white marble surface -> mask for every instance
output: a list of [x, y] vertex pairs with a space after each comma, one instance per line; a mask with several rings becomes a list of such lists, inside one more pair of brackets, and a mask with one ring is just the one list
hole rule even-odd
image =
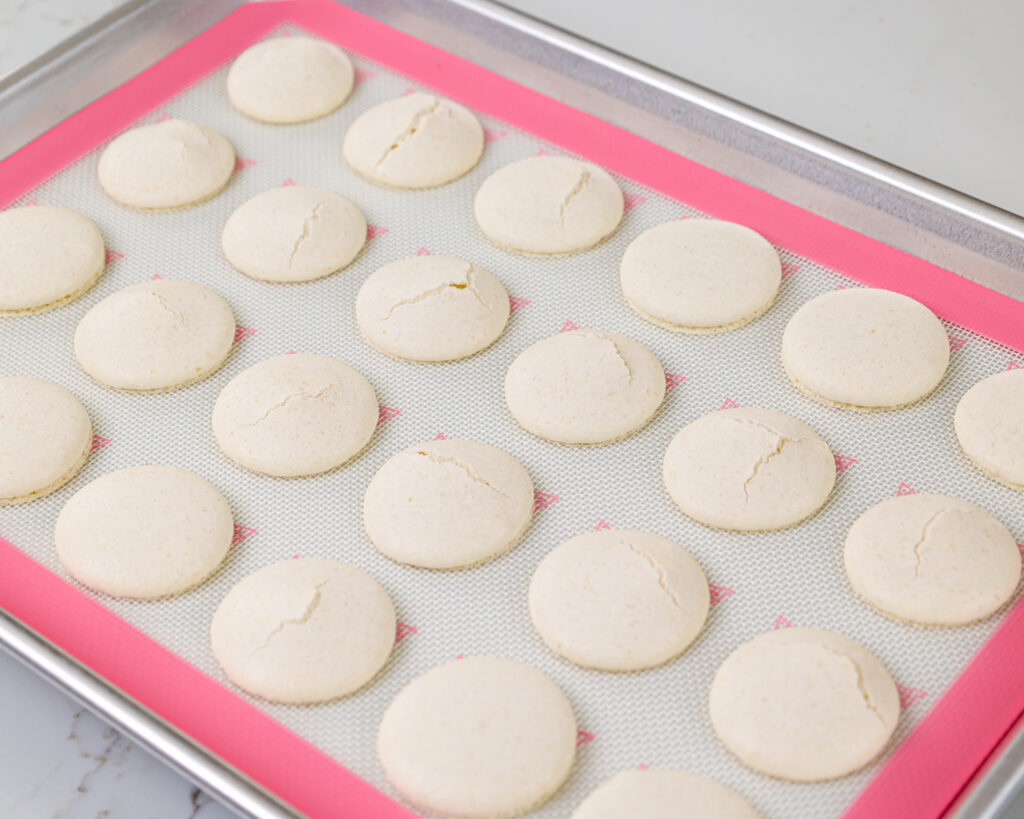
[[145, 751], [135, 745], [10, 656], [0, 650], [0, 816], [12, 819], [228, 819], [234, 815]]
[[0, 76], [5, 75], [33, 59], [109, 11], [120, 5], [124, 0], [0, 0]]
[[736, 0], [639, 0], [600, 3], [600, 13], [594, 13], [594, 0], [500, 0], [506, 4], [772, 114], [1015, 213], [1024, 216], [1024, 192], [1019, 171], [1020, 132], [1024, 129], [1024, 108], [1018, 103], [1024, 56], [1019, 39], [1024, 25], [1024, 4], [1017, 0], [897, 0], [847, 0], [843, 2]]

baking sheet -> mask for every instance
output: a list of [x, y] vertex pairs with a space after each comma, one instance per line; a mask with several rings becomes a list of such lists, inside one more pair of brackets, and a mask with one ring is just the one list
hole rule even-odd
[[[886, 663], [907, 694], [897, 742], [941, 694], [996, 624], [996, 619], [961, 630], [925, 630], [888, 621], [855, 599], [842, 574], [841, 549], [844, 532], [862, 510], [904, 488], [957, 494], [992, 511], [1020, 538], [1024, 525], [1018, 495], [982, 477], [960, 456], [952, 431], [952, 409], [964, 389], [1013, 361], [1010, 351], [951, 325], [951, 369], [938, 392], [921, 405], [897, 413], [853, 414], [815, 405], [789, 386], [777, 358], [782, 329], [795, 308], [817, 293], [853, 283], [783, 251], [788, 273], [778, 302], [764, 318], [725, 336], [677, 336], [642, 322], [623, 303], [617, 283], [618, 260], [629, 240], [654, 224], [697, 212], [622, 179], [630, 207], [619, 233], [593, 251], [562, 259], [522, 259], [489, 246], [472, 223], [472, 198], [481, 181], [498, 166], [541, 151], [564, 153], [501, 122], [484, 118], [490, 140], [482, 164], [464, 179], [434, 191], [405, 193], [374, 188], [343, 166], [339, 148], [346, 125], [367, 108], [419, 85], [359, 57], [360, 82], [344, 108], [318, 122], [282, 128], [250, 122], [229, 107], [221, 69], [147, 117], [182, 116], [220, 129], [244, 158], [229, 188], [211, 201], [187, 210], [155, 214], [127, 211], [106, 199], [95, 182], [96, 150], [28, 195], [35, 202], [75, 207], [98, 223], [113, 254], [107, 273], [87, 296], [58, 311], [0, 322], [0, 375], [31, 373], [74, 390], [89, 406], [102, 445], [73, 484], [45, 500], [3, 511], [2, 533], [39, 562], [63, 575], [52, 548], [52, 527], [61, 506], [75, 489], [108, 470], [141, 463], [169, 463], [193, 469], [219, 485], [233, 505], [240, 538], [225, 566], [212, 580], [182, 597], [150, 604], [102, 599], [111, 609], [217, 679], [224, 680], [209, 652], [206, 630], [214, 608], [233, 583], [261, 565], [295, 555], [340, 557], [371, 572], [392, 593], [405, 633], [385, 674], [363, 693], [331, 705], [304, 708], [256, 705], [388, 793], [374, 750], [376, 725], [392, 696], [417, 673], [461, 654], [501, 654], [528, 662], [549, 673], [571, 697], [583, 730], [579, 761], [568, 785], [536, 815], [567, 816], [583, 796], [619, 769], [640, 765], [683, 767], [713, 776], [740, 791], [767, 816], [837, 816], [878, 766], [834, 784], [791, 786], [747, 772], [714, 740], [705, 712], [708, 685], [716, 667], [737, 644], [780, 622], [834, 628], [862, 641]], [[555, 544], [601, 523], [647, 529], [676, 539], [694, 553], [719, 591], [706, 631], [689, 653], [660, 670], [610, 676], [577, 669], [550, 654], [531, 630], [525, 592], [534, 566]], [[361, 495], [377, 467], [397, 450], [440, 434], [486, 440], [520, 457], [542, 493], [534, 523], [519, 547], [491, 564], [462, 572], [432, 573], [398, 566], [377, 555], [361, 531]], [[800, 527], [771, 535], [733, 535], [706, 530], [677, 513], [660, 484], [660, 460], [669, 439], [683, 424], [728, 402], [786, 410], [813, 425], [843, 460], [834, 498], [821, 514]], [[209, 411], [223, 383], [256, 360], [292, 350], [337, 354], [367, 375], [378, 390], [384, 420], [366, 453], [344, 469], [319, 478], [282, 482], [244, 473], [218, 454], [209, 430]], [[522, 348], [567, 324], [620, 331], [653, 349], [673, 378], [662, 412], [642, 433], [610, 447], [575, 449], [542, 442], [517, 429], [505, 411], [500, 389], [506, 366]], [[74, 365], [70, 339], [79, 317], [102, 296], [155, 274], [200, 280], [227, 297], [243, 330], [225, 368], [206, 381], [168, 395], [124, 395], [95, 385]], [[354, 321], [354, 296], [362, 282], [378, 265], [422, 251], [463, 256], [494, 271], [517, 301], [508, 330], [496, 346], [456, 365], [415, 365], [384, 358], [360, 340]], [[231, 270], [219, 253], [219, 232], [229, 213], [249, 196], [289, 180], [338, 190], [360, 206], [376, 230], [365, 251], [349, 269], [322, 282], [292, 286], [258, 284]]]

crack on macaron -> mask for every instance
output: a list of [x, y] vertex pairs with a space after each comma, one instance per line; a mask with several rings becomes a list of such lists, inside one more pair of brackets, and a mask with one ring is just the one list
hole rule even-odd
[[329, 204], [325, 201], [321, 201], [314, 205], [309, 215], [303, 219], [302, 229], [300, 234], [296, 239], [289, 257], [288, 264], [289, 271], [293, 268], [296, 257], [301, 249], [302, 245], [309, 239], [313, 225], [320, 216], [322, 211]]
[[914, 544], [912, 548], [915, 560], [914, 576], [915, 580], [919, 578], [919, 574], [922, 564], [922, 558], [920, 550], [926, 542], [934, 526], [940, 518], [948, 513], [958, 513], [966, 515], [976, 514], [975, 510], [946, 508], [939, 510], [927, 519], [922, 528], [920, 537]]
[[571, 202], [583, 189], [589, 182], [591, 178], [589, 170], [585, 167], [581, 167], [578, 179], [573, 186], [564, 197], [559, 207], [559, 224], [564, 230], [566, 212]]
[[334, 384], [330, 384], [313, 393], [302, 391], [290, 394], [283, 399], [266, 410], [261, 417], [245, 425], [248, 426], [255, 426], [263, 422], [273, 413], [283, 408], [293, 401], [305, 399], [312, 400], [317, 400], [323, 397], [334, 388]]
[[453, 289], [463, 290], [468, 289], [486, 310], [491, 310], [490, 306], [479, 291], [473, 280], [476, 267], [471, 263], [467, 263], [464, 281], [447, 281], [407, 299], [403, 299], [393, 303], [381, 320], [386, 321], [390, 319], [396, 309], [418, 303]]
[[405, 141], [414, 135], [428, 117], [438, 112], [442, 102], [440, 98], [434, 98], [433, 102], [427, 107], [416, 111], [406, 129], [396, 136], [390, 145], [373, 167], [376, 171]]
[[785, 444], [791, 441], [781, 436], [777, 440], [776, 445], [774, 450], [761, 457], [754, 465], [750, 474], [745, 480], [743, 484], [743, 490], [745, 499], [745, 503], [749, 503], [749, 485], [755, 479], [761, 468], [782, 453]]
[[315, 585], [313, 589], [313, 594], [301, 615], [297, 618], [284, 619], [273, 629], [267, 635], [262, 644], [251, 651], [249, 656], [251, 657], [264, 650], [268, 647], [272, 639], [288, 625], [303, 625], [309, 622], [322, 600], [322, 591], [330, 582], [330, 578]]
[[211, 147], [212, 143], [203, 129], [198, 127], [193, 123], [183, 120], [176, 119], [168, 122], [178, 123], [182, 124], [184, 128], [183, 132], [169, 136], [170, 141], [177, 143], [179, 150], [182, 164], [185, 168], [189, 168], [192, 164], [190, 151], [187, 143], [190, 137], [199, 136], [206, 147]]
[[[846, 661], [853, 667], [856, 677], [856, 686], [867, 709], [885, 726], [886, 720], [877, 707], [871, 700], [869, 693], [865, 687], [863, 671], [858, 663], [851, 656], [823, 643], [818, 643], [817, 647], [827, 653]], [[825, 669], [819, 663], [819, 667], [824, 673]]]
[[674, 608], [683, 613], [687, 613], [674, 591], [668, 583], [664, 568], [650, 554], [638, 547], [627, 541], [626, 546], [629, 550], [637, 555], [650, 567], [655, 574], [657, 584], [667, 596]]
[[198, 135], [202, 140], [206, 146], [211, 146], [212, 144], [207, 134], [203, 129], [196, 126], [192, 123], [185, 123], [190, 126], [186, 129], [188, 133], [193, 133]]
[[604, 335], [593, 333], [583, 330], [577, 330], [566, 333], [567, 337], [576, 337], [584, 339], [595, 339], [611, 346], [613, 354], [621, 363], [626, 371], [627, 379], [627, 385], [632, 383], [633, 374], [630, 366], [615, 340]]
[[155, 292], [148, 292], [147, 294], [156, 300], [161, 307], [168, 312], [184, 326], [187, 324], [185, 315], [174, 309], [166, 300], [163, 296]]
[[924, 544], [928, 537], [931, 529], [938, 519], [951, 510], [947, 509], [941, 509], [930, 517], [925, 523], [922, 529], [919, 539], [913, 544], [912, 551], [915, 559], [914, 576], [915, 580], [918, 579], [922, 561], [920, 549]]
[[453, 465], [463, 470], [472, 481], [482, 484], [503, 497], [510, 498], [508, 494], [489, 482], [481, 476], [467, 463], [457, 458], [442, 455], [436, 452], [427, 450], [417, 450], [416, 454], [427, 458], [433, 462], [442, 465]]
[[783, 452], [784, 446], [788, 443], [798, 443], [808, 438], [792, 438], [784, 435], [768, 425], [752, 419], [735, 417], [729, 417], [730, 421], [759, 428], [777, 436], [773, 450], [760, 457], [754, 465], [750, 474], [745, 480], [742, 487], [744, 492], [745, 502], [749, 502], [748, 485], [755, 479], [761, 468]]

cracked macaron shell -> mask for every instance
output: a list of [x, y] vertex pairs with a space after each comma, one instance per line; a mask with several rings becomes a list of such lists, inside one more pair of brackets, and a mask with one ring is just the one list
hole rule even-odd
[[352, 63], [344, 51], [330, 43], [310, 37], [287, 36], [270, 39], [251, 46], [235, 59], [229, 71], [226, 84], [228, 96], [235, 108], [248, 117], [259, 121], [277, 124], [299, 123], [319, 118], [335, 110], [346, 101], [354, 86], [354, 71]]
[[773, 246], [758, 233], [742, 225], [713, 219], [686, 219], [661, 224], [644, 232], [630, 243], [623, 256], [620, 268], [620, 281], [625, 299], [645, 320], [670, 330], [682, 332], [715, 332], [733, 329], [764, 313], [775, 300], [781, 281], [781, 263]]
[[683, 547], [659, 535], [638, 530], [614, 529], [588, 532], [569, 539], [547, 554], [535, 570], [529, 588], [529, 611], [535, 629], [551, 650], [579, 666], [608, 671], [637, 671], [661, 665], [684, 652], [700, 633], [708, 615], [710, 600], [707, 578], [698, 563]]
[[740, 646], [721, 664], [712, 683], [709, 701], [711, 723], [718, 738], [744, 764], [760, 773], [795, 782], [813, 782], [839, 778], [855, 772], [875, 758], [887, 744], [897, 724], [900, 710], [899, 693], [889, 673], [873, 654], [858, 643], [842, 635], [816, 628], [791, 627], [767, 632]]
[[132, 128], [114, 139], [101, 154], [98, 165], [98, 177], [102, 188], [113, 199], [127, 206], [145, 209], [162, 209], [188, 206], [209, 198], [226, 186], [233, 172], [236, 160], [234, 149], [222, 134], [212, 129], [186, 120], [170, 119], [158, 123]]
[[96, 225], [83, 215], [63, 207], [35, 205], [7, 209], [0, 213], [0, 303], [0, 314], [38, 311], [58, 306], [76, 297], [92, 286], [105, 268], [105, 251], [103, 239]]
[[123, 288], [95, 304], [80, 321], [74, 334], [74, 352], [79, 365], [96, 381], [119, 389], [141, 391], [165, 390], [187, 385], [215, 371], [229, 355], [237, 328], [231, 308], [217, 293], [198, 283], [172, 279], [153, 279]]
[[451, 569], [471, 566], [496, 557], [511, 548], [525, 531], [532, 517], [533, 483], [524, 467], [514, 457], [489, 444], [469, 440], [440, 439], [403, 450], [385, 462], [371, 480], [364, 497], [363, 518], [368, 538], [383, 555], [402, 563], [432, 569]]
[[569, 777], [576, 754], [577, 724], [568, 698], [548, 676], [525, 663], [496, 657], [466, 657], [434, 667], [404, 687], [385, 710], [378, 733], [378, 753], [387, 778], [407, 801], [428, 813], [464, 819], [492, 819], [515, 816], [539, 806], [553, 795]]
[[304, 282], [319, 279], [344, 268], [356, 258], [366, 242], [367, 224], [361, 211], [348, 200], [334, 192], [306, 185], [276, 187], [253, 196], [234, 211], [225, 224], [222, 234], [222, 250], [232, 267], [251, 278], [272, 282]]
[[273, 357], [246, 368], [225, 385], [214, 406], [212, 417], [213, 434], [222, 452], [237, 464], [251, 471], [277, 477], [296, 477], [320, 474], [342, 465], [361, 451], [373, 435], [380, 414], [374, 389], [364, 376], [343, 361], [326, 355], [298, 353]]
[[576, 808], [570, 819], [623, 819], [628, 816], [637, 819], [759, 819], [758, 814], [739, 794], [711, 778], [681, 770], [645, 768], [621, 771], [594, 791]]
[[153, 599], [181, 593], [202, 581], [219, 567], [229, 549], [233, 536], [233, 519], [228, 503], [216, 487], [190, 471], [171, 466], [149, 465], [120, 469], [99, 477], [76, 492], [62, 508], [55, 529], [56, 553], [64, 567], [77, 580], [92, 589], [113, 596], [140, 599]]
[[682, 429], [669, 444], [663, 461], [663, 478], [668, 493], [685, 514], [701, 523], [715, 528], [737, 531], [767, 531], [785, 528], [799, 523], [817, 511], [828, 499], [835, 482], [835, 460], [827, 445], [814, 430], [794, 417], [773, 410], [742, 407], [712, 412], [697, 419]]
[[363, 283], [356, 300], [356, 317], [362, 335], [372, 346], [388, 355], [415, 361], [452, 361], [475, 354], [493, 343], [503, 332], [510, 313], [509, 297], [501, 282], [490, 272], [462, 259], [435, 255], [425, 255], [400, 260], [379, 268]]
[[410, 189], [430, 188], [448, 183], [466, 174], [478, 163], [484, 149], [484, 131], [476, 116], [461, 105], [446, 99], [422, 93], [413, 93], [379, 104], [360, 115], [349, 127], [344, 139], [342, 151], [345, 160], [356, 172], [373, 182], [390, 187]]
[[78, 472], [87, 459], [92, 445], [93, 429], [88, 412], [76, 396], [61, 386], [39, 378], [20, 376], [0, 377], [0, 507], [37, 499], [59, 489]]
[[213, 654], [229, 678], [245, 691], [272, 702], [299, 704], [324, 702], [353, 693], [371, 681], [386, 664], [396, 639], [396, 616], [390, 596], [376, 580], [362, 570], [341, 561], [319, 558], [298, 558], [271, 564], [245, 577], [229, 591], [214, 613], [210, 632]]
[[844, 559], [847, 575], [855, 591], [875, 608], [897, 619], [928, 625], [964, 625], [991, 615], [1013, 596], [1021, 576], [1021, 556], [1011, 532], [988, 512], [964, 500], [937, 494], [912, 494], [887, 499], [864, 512], [851, 527], [845, 542]]
[[873, 288], [847, 288], [821, 294], [802, 305], [790, 319], [784, 331], [781, 348], [781, 359], [788, 377], [804, 394], [821, 402], [850, 409], [875, 410], [900, 408], [928, 396], [941, 382], [949, 363], [949, 339], [939, 319], [923, 304], [903, 294]]
[[665, 373], [657, 359], [649, 350], [633, 340], [609, 331], [580, 329], [561, 333], [536, 342], [521, 352], [511, 364], [506, 374], [504, 389], [508, 409], [515, 420], [530, 433], [551, 441], [568, 444], [598, 444], [611, 443], [627, 436], [644, 426], [659, 408], [665, 393]]
[[513, 162], [490, 175], [477, 192], [474, 208], [477, 224], [488, 239], [503, 249], [530, 254], [547, 255], [577, 252], [596, 245], [616, 230], [624, 214], [624, 199], [618, 184], [606, 171], [590, 163], [565, 157], [537, 156]]
[[980, 469], [997, 480], [1015, 489], [1024, 490], [1024, 369], [1015, 368], [987, 377], [970, 388], [959, 400], [954, 417], [954, 425], [958, 441], [965, 454]]

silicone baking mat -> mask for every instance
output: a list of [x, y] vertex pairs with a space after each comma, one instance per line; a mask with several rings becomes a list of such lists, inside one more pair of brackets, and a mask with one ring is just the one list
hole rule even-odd
[[[0, 604], [296, 808], [313, 816], [391, 817], [409, 814], [373, 789], [395, 798], [374, 752], [377, 724], [395, 693], [424, 670], [461, 655], [501, 655], [525, 661], [550, 674], [572, 699], [580, 727], [578, 760], [568, 784], [534, 815], [566, 818], [585, 795], [619, 770], [640, 765], [684, 768], [713, 776], [744, 794], [765, 817], [937, 817], [1023, 708], [1022, 607], [964, 629], [925, 629], [888, 620], [858, 600], [845, 580], [840, 553], [846, 530], [863, 509], [900, 492], [933, 491], [957, 495], [987, 508], [1024, 540], [1022, 496], [983, 477], [961, 456], [952, 431], [952, 412], [961, 393], [983, 377], [1023, 362], [1024, 306], [758, 192], [329, 2], [303, 0], [246, 7], [0, 165], [0, 203], [65, 204], [98, 223], [109, 247], [107, 272], [88, 294], [59, 310], [0, 321], [0, 375], [28, 374], [61, 383], [83, 399], [95, 422], [96, 450], [73, 483], [46, 499], [0, 512]], [[833, 628], [864, 643], [882, 659], [901, 687], [903, 709], [897, 734], [884, 756], [862, 772], [829, 784], [791, 785], [746, 771], [714, 738], [705, 709], [710, 682], [718, 665], [737, 645], [766, 630], [792, 624]], [[296, 555], [338, 557], [371, 572], [393, 596], [401, 623], [393, 657], [383, 674], [361, 693], [324, 706], [286, 708], [249, 698], [228, 683], [211, 656], [207, 634], [211, 615], [229, 587], [260, 566]], [[526, 604], [528, 581], [541, 556], [568, 537], [602, 526], [644, 528], [680, 541], [697, 557], [711, 581], [713, 605], [706, 630], [686, 655], [655, 671], [607, 675], [577, 668], [548, 652], [530, 626]], [[56, 560], [51, 533], [61, 507], [75, 490], [110, 470], [150, 462], [186, 466], [211, 480], [226, 494], [237, 518], [236, 542], [222, 570], [186, 595], [155, 602], [130, 602], [97, 596], [74, 585]], [[435, 573], [398, 565], [377, 554], [362, 532], [360, 500], [372, 475], [395, 451], [440, 435], [484, 440], [515, 454], [531, 472], [538, 491], [534, 521], [520, 544], [502, 558], [471, 570]], [[703, 528], [678, 513], [661, 486], [661, 457], [675, 431], [704, 413], [735, 404], [776, 408], [808, 421], [833, 448], [839, 470], [835, 493], [820, 514], [792, 530], [739, 536]], [[815, 294], [866, 283], [904, 291], [924, 301], [945, 319], [952, 351], [949, 372], [935, 395], [905, 411], [871, 414], [845, 412], [810, 402], [789, 385], [778, 360], [782, 331], [791, 313]], [[371, 378], [382, 405], [377, 433], [364, 453], [341, 470], [316, 478], [280, 481], [246, 473], [220, 455], [209, 432], [212, 403], [228, 379], [259, 360], [294, 350], [338, 355]], [[667, 220], [710, 214], [748, 224], [775, 242], [785, 263], [780, 298], [765, 316], [737, 332], [708, 336], [675, 335], [639, 320], [620, 298], [617, 266], [627, 244], [644, 230]], [[573, 448], [546, 443], [521, 431], [504, 410], [503, 373], [520, 349], [572, 326], [618, 330], [652, 349], [669, 372], [665, 405], [648, 428], [611, 447]], [[114, 392], [91, 381], [74, 363], [71, 342], [76, 322], [100, 298], [153, 275], [198, 280], [224, 295], [240, 324], [233, 353], [219, 373], [185, 389], [147, 396]], [[354, 324], [354, 297], [365, 278], [383, 263], [420, 253], [442, 253], [468, 258], [499, 275], [513, 298], [514, 313], [500, 342], [478, 356], [454, 364], [418, 365], [383, 357], [362, 341]], [[616, 172], [628, 203], [623, 225], [596, 249], [565, 258], [529, 258], [502, 252], [483, 239], [472, 220], [472, 198], [485, 176], [511, 161], [541, 153], [582, 155]], [[320, 282], [289, 286], [261, 284], [232, 271], [220, 253], [220, 230], [231, 211], [258, 191], [289, 183], [319, 185], [345, 194], [363, 210], [371, 227], [367, 247], [351, 267]], [[488, 141], [481, 165], [457, 182], [429, 191], [403, 192], [376, 187], [351, 173], [339, 155], [342, 136], [353, 118], [377, 103], [430, 86], [480, 111]], [[104, 143], [128, 126], [169, 116], [192, 119], [223, 132], [239, 152], [238, 168], [225, 192], [198, 206], [162, 214], [128, 210], [105, 198], [96, 181], [96, 162]], [[232, 109], [225, 94], [226, 64], [254, 40], [306, 31], [348, 48], [358, 69], [356, 90], [341, 110], [313, 123], [281, 127], [252, 122]]]

